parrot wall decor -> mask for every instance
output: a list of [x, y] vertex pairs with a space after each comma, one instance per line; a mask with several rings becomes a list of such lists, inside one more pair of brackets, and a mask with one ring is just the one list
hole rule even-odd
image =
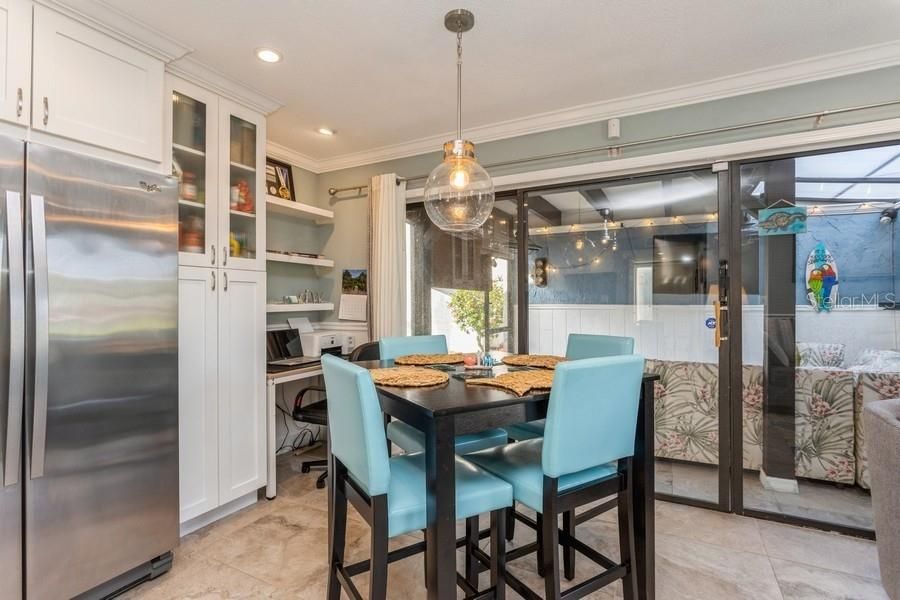
[[838, 268], [834, 257], [822, 242], [818, 242], [809, 255], [806, 264], [806, 290], [808, 302], [818, 312], [829, 312], [837, 304], [838, 296]]

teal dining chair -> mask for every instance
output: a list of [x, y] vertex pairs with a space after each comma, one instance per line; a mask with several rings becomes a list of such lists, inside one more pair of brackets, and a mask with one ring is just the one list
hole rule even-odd
[[[340, 600], [342, 588], [351, 597], [362, 598], [351, 577], [368, 571], [370, 579], [370, 599], [381, 600], [387, 599], [388, 564], [427, 549], [422, 542], [388, 552], [389, 538], [426, 528], [428, 493], [426, 488], [425, 455], [420, 453], [389, 457], [380, 405], [372, 379], [367, 370], [337, 357], [323, 354], [321, 363], [328, 396], [328, 417], [331, 484], [329, 498], [329, 575], [327, 587], [327, 600]], [[456, 510], [458, 519], [469, 519], [487, 511], [491, 516], [490, 590], [478, 592], [486, 597], [505, 598], [505, 509], [512, 504], [512, 486], [462, 458], [456, 457]], [[344, 565], [348, 502], [353, 504], [371, 528], [371, 559]], [[462, 578], [473, 588], [473, 581]], [[475, 548], [467, 548], [468, 553], [473, 553]]]
[[[634, 515], [632, 469], [644, 359], [638, 355], [575, 360], [557, 365], [549, 400], [544, 436], [470, 454], [467, 459], [512, 484], [514, 500], [532, 508], [540, 517], [535, 526], [539, 533], [538, 554], [545, 586], [545, 598], [581, 597], [619, 579], [623, 580], [624, 599], [636, 598], [635, 553], [633, 521]], [[615, 494], [615, 499], [607, 509], [618, 508], [620, 560], [616, 562], [578, 540], [565, 529], [558, 530], [558, 515], [574, 514], [574, 509]], [[606, 570], [561, 593], [557, 547], [560, 543], [586, 556]], [[507, 584], [524, 597], [536, 597], [520, 580], [507, 572]]]
[[[401, 356], [412, 354], [446, 354], [448, 349], [445, 335], [431, 335], [427, 336], [388, 337], [380, 339], [380, 359], [391, 360]], [[504, 444], [508, 441], [507, 431], [499, 427], [479, 432], [457, 436], [455, 442], [456, 454], [466, 454]], [[425, 436], [423, 432], [404, 422], [393, 420], [386, 427], [387, 436], [390, 441], [408, 453], [421, 452], [425, 450]]]
[[[632, 354], [634, 350], [634, 339], [630, 337], [588, 334], [569, 334], [565, 357], [569, 361], [582, 359], [626, 355]], [[505, 428], [510, 439], [519, 441], [543, 436], [544, 420], [538, 420], [509, 426]]]

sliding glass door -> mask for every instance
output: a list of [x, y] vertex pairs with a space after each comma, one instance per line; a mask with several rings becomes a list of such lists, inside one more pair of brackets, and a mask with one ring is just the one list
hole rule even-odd
[[727, 461], [729, 443], [728, 378], [720, 376], [729, 353], [722, 328], [725, 313], [727, 264], [721, 249], [727, 241], [720, 226], [720, 205], [728, 194], [727, 173], [707, 168], [531, 191], [527, 192], [528, 352], [565, 355], [568, 333], [586, 333], [633, 337], [636, 351], [647, 358], [647, 369], [662, 376], [656, 388], [656, 489], [659, 495], [720, 507], [728, 500]]
[[900, 145], [881, 146], [748, 162], [737, 166], [736, 202], [740, 203], [742, 397], [741, 401], [742, 459], [737, 498], [744, 512], [768, 514], [791, 520], [809, 521], [830, 528], [873, 529], [870, 487], [862, 412], [864, 405], [900, 395], [900, 316], [896, 301], [900, 279], [900, 245], [896, 217], [900, 188]]

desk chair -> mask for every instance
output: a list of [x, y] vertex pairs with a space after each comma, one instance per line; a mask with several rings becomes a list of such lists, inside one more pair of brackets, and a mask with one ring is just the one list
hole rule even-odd
[[[390, 552], [388, 546], [389, 538], [425, 528], [427, 497], [424, 454], [414, 454], [392, 457], [388, 454], [379, 401], [373, 382], [367, 370], [333, 356], [323, 356], [322, 365], [329, 396], [329, 434], [333, 476], [329, 501], [329, 571], [327, 600], [340, 600], [342, 588], [352, 598], [363, 598], [352, 581], [353, 576], [368, 571], [370, 579], [370, 599], [381, 600], [387, 599], [387, 572], [389, 563], [408, 557], [420, 551], [429, 551], [422, 542]], [[457, 576], [459, 586], [471, 597], [504, 599], [505, 590], [505, 561], [504, 510], [512, 504], [512, 486], [457, 456], [456, 463], [456, 503], [458, 519], [468, 519], [484, 512], [491, 512], [491, 590], [478, 591], [471, 580]], [[344, 565], [348, 501], [354, 505], [371, 527], [371, 558], [351, 565]], [[467, 552], [474, 552], [474, 547], [467, 547]]]
[[[635, 552], [633, 520], [632, 467], [644, 358], [636, 355], [570, 361], [557, 366], [549, 402], [544, 436], [470, 454], [467, 459], [512, 484], [514, 500], [535, 510], [541, 519], [531, 525], [541, 534], [536, 545], [545, 585], [545, 598], [580, 598], [619, 579], [623, 580], [624, 599], [636, 599]], [[558, 530], [558, 515], [573, 515], [576, 508], [614, 494], [616, 499], [605, 505], [606, 510], [618, 508], [620, 562], [616, 563], [577, 539], [566, 529]], [[564, 548], [580, 552], [604, 568], [604, 572], [561, 592], [557, 545], [561, 542]], [[511, 574], [507, 574], [507, 584], [527, 600], [539, 600], [539, 596]]]
[[[409, 354], [444, 354], [448, 353], [446, 338], [443, 334], [426, 336], [389, 337], [380, 339], [380, 357], [384, 360], [392, 359]], [[475, 433], [457, 436], [455, 444], [456, 454], [465, 454], [504, 444], [508, 441], [507, 431], [499, 427]], [[416, 428], [401, 421], [394, 420], [389, 423], [386, 430], [388, 439], [408, 453], [423, 452], [425, 448], [425, 434]]]

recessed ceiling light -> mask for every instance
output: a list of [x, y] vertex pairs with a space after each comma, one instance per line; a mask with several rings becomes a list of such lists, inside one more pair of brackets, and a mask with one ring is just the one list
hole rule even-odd
[[317, 131], [321, 134], [327, 136], [331, 136], [335, 135], [336, 132], [332, 129], [324, 127], [320, 127]]
[[258, 48], [256, 51], [257, 58], [264, 62], [271, 63], [275, 63], [280, 62], [282, 58], [281, 54], [277, 51], [273, 49], [269, 48]]

